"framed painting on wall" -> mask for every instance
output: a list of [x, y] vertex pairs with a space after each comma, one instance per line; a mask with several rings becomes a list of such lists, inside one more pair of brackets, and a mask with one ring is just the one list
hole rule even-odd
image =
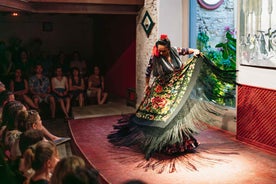
[[238, 0], [239, 6], [239, 38], [238, 43], [240, 48], [239, 51], [239, 56], [240, 64], [246, 66], [258, 67], [267, 68], [271, 68], [276, 69], [276, 19], [272, 18], [276, 16], [276, 1], [270, 0]]

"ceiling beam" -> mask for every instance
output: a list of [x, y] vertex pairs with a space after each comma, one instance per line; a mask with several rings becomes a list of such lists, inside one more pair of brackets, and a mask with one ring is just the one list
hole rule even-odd
[[60, 13], [93, 14], [137, 14], [140, 8], [144, 7], [144, 0], [0, 0], [0, 11], [23, 11], [31, 13]]
[[67, 3], [84, 4], [106, 4], [123, 5], [144, 5], [144, 0], [27, 0], [27, 2], [34, 3]]
[[94, 5], [76, 4], [72, 5], [70, 4], [66, 4], [53, 3], [49, 4], [37, 4], [33, 5], [33, 13], [62, 13], [81, 14], [137, 14], [138, 10], [140, 9], [136, 6], [127, 6], [115, 5], [117, 6], [111, 5]]
[[31, 5], [29, 3], [17, 0], [1, 0], [0, 3], [0, 7], [3, 7], [3, 9], [12, 9], [22, 11], [32, 11]]

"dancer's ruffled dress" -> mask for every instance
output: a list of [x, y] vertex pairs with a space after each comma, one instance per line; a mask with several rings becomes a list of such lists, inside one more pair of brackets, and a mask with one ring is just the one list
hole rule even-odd
[[[204, 83], [200, 74], [202, 69], [207, 70], [222, 80], [230, 82], [234, 81], [231, 73], [219, 70], [216, 66], [202, 55], [188, 59], [187, 63], [183, 65], [179, 57], [181, 49], [171, 48], [172, 64], [160, 56], [160, 62], [162, 62], [162, 66], [166, 68], [166, 73], [165, 77], [155, 77], [155, 78], [150, 88], [146, 93], [142, 101], [135, 114], [131, 116], [127, 116], [119, 121], [114, 127], [114, 131], [108, 136], [110, 142], [118, 146], [139, 146], [145, 154], [145, 158], [148, 159], [156, 152], [162, 152], [168, 154], [191, 152], [199, 145], [194, 136], [197, 133], [203, 128], [205, 128], [206, 122], [209, 123], [214, 120], [213, 115], [218, 115], [222, 108], [208, 102], [204, 94], [213, 87], [208, 84]], [[151, 59], [149, 65], [153, 62]]]

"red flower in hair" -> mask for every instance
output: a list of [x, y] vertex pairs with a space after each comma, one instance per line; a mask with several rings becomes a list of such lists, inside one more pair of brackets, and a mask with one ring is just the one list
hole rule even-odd
[[169, 37], [165, 34], [161, 34], [160, 39], [161, 40], [169, 39], [167, 38]]
[[154, 46], [152, 50], [152, 55], [158, 57], [159, 57], [159, 52], [156, 46]]

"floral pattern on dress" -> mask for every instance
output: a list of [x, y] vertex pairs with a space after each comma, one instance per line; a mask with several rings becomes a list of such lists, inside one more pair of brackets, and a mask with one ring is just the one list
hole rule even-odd
[[155, 79], [149, 91], [145, 95], [143, 100], [136, 113], [136, 117], [149, 120], [160, 121], [166, 121], [176, 109], [180, 104], [191, 78], [193, 73], [194, 69], [195, 62], [191, 62], [185, 66], [184, 69], [171, 73], [167, 75], [165, 80], [169, 80], [164, 83], [164, 79], [159, 77], [155, 78]]

